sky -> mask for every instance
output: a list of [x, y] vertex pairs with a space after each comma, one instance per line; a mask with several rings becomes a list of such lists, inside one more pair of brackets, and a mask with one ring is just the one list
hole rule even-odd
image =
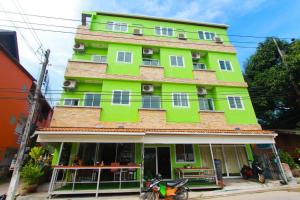
[[[19, 27], [27, 27], [26, 23], [12, 22], [10, 21], [16, 21], [45, 24], [49, 24], [63, 26], [76, 27], [81, 22], [68, 20], [57, 20], [38, 17], [15, 15], [6, 12], [13, 12], [72, 19], [80, 19], [81, 15], [81, 11], [104, 11], [120, 13], [135, 14], [205, 22], [220, 23], [224, 23], [229, 25], [228, 33], [233, 45], [236, 46], [239, 62], [243, 71], [245, 61], [254, 53], [258, 43], [264, 40], [264, 38], [260, 38], [238, 37], [233, 35], [250, 36], [274, 36], [284, 38], [300, 38], [300, 0], [189, 0], [80, 0], [0, 0], [0, 29], [17, 30], [20, 59], [21, 64], [37, 79], [41, 68], [41, 43], [43, 49], [50, 49], [50, 63], [48, 67], [50, 80], [49, 85], [49, 90], [61, 90], [64, 72], [68, 59], [71, 58], [74, 41], [74, 34], [70, 34], [35, 30], [35, 32]], [[75, 29], [64, 29], [56, 27], [31, 24], [34, 29], [50, 29], [54, 31], [60, 30], [70, 32], [75, 32]], [[57, 94], [53, 94], [56, 99]]]

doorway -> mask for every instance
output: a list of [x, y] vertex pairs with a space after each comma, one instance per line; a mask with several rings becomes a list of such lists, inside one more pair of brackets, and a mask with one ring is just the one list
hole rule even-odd
[[170, 147], [146, 147], [144, 150], [144, 174], [147, 179], [152, 178], [157, 174], [159, 173], [161, 174], [163, 179], [171, 179], [172, 175], [171, 166]]

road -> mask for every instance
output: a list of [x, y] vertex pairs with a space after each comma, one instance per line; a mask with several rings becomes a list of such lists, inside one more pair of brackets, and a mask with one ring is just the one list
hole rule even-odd
[[[222, 197], [212, 198], [210, 199], [217, 200], [299, 200], [300, 198], [300, 189], [294, 190], [296, 189], [292, 190], [288, 190], [276, 191], [272, 191], [259, 193], [245, 194], [241, 194], [232, 196]], [[198, 199], [201, 200], [201, 198]]]

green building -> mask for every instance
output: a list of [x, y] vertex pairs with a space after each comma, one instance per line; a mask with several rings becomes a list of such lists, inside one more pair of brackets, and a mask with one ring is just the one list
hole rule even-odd
[[249, 161], [253, 160], [252, 144], [274, 144], [275, 133], [262, 130], [257, 121], [240, 67], [234, 46], [230, 43], [227, 33], [227, 25], [169, 19], [143, 16], [98, 12], [83, 12], [82, 23], [78, 28], [75, 38], [74, 53], [69, 61], [65, 74], [64, 90], [60, 104], [55, 107], [51, 127], [37, 131], [39, 142], [51, 143], [55, 148], [53, 161], [54, 169], [49, 194], [76, 193], [90, 193], [124, 191], [138, 191], [141, 184], [160, 172], [165, 180], [181, 177], [190, 178], [190, 187], [218, 187], [216, 172], [221, 167], [223, 178], [240, 177], [240, 170], [244, 164], [249, 165]]

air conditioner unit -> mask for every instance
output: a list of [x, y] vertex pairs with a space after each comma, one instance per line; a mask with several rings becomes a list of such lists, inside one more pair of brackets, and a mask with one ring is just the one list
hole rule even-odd
[[134, 29], [133, 31], [133, 35], [139, 35], [139, 36], [143, 35], [143, 33], [142, 29]]
[[223, 42], [220, 37], [216, 37], [214, 38], [216, 43], [218, 43], [222, 44]]
[[204, 88], [200, 87], [197, 89], [197, 93], [199, 96], [203, 96], [207, 94], [207, 90]]
[[192, 53], [192, 58], [193, 60], [197, 60], [200, 59], [200, 53]]
[[73, 48], [74, 51], [79, 53], [83, 53], [85, 50], [85, 45], [83, 44], [75, 44]]
[[184, 33], [179, 33], [178, 35], [178, 39], [184, 40], [188, 39], [186, 37], [186, 34]]
[[143, 48], [143, 55], [153, 55], [153, 49], [149, 48], [145, 48], [144, 50]]
[[65, 80], [63, 84], [63, 88], [67, 90], [71, 90], [75, 89], [76, 85], [76, 81], [74, 80]]
[[150, 84], [146, 84], [142, 85], [142, 92], [147, 93], [152, 93], [154, 90], [154, 86]]

